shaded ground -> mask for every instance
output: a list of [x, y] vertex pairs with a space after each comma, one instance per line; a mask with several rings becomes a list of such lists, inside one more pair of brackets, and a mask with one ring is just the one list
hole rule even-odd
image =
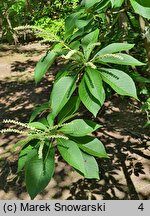
[[[56, 169], [54, 177], [44, 192], [38, 195], [35, 199], [123, 199], [150, 199], [150, 133], [148, 128], [142, 128], [146, 120], [145, 115], [141, 113], [140, 104], [131, 99], [126, 98], [122, 99], [114, 96], [111, 101], [107, 101], [104, 107], [97, 117], [96, 121], [103, 124], [103, 128], [99, 129], [95, 134], [105, 145], [110, 158], [106, 160], [98, 159], [101, 172], [101, 180], [85, 180], [67, 165], [58, 159], [56, 161]], [[32, 111], [33, 107], [45, 101], [49, 98], [49, 93], [51, 89], [53, 78], [53, 70], [48, 74], [38, 86], [35, 86], [33, 78], [33, 71], [37, 61], [40, 59], [46, 47], [39, 44], [16, 47], [0, 46], [0, 122], [4, 119], [12, 119], [27, 122]], [[4, 159], [0, 161], [0, 199], [29, 199], [23, 180], [23, 174], [18, 178], [16, 174], [18, 153], [12, 155], [8, 150], [20, 137], [13, 134], [1, 135], [0, 146], [0, 154], [7, 152]], [[85, 112], [85, 116], [90, 114]], [[0, 126], [2, 128], [2, 122]]]

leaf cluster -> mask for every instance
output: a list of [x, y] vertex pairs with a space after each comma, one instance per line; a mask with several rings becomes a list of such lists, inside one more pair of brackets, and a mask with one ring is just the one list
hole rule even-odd
[[[54, 44], [40, 60], [37, 64], [35, 70], [34, 77], [37, 84], [42, 80], [45, 74], [58, 58], [64, 60], [65, 64], [56, 75], [51, 93], [48, 102], [37, 107], [33, 112], [29, 120], [27, 137], [23, 142], [18, 144], [23, 147], [19, 155], [18, 166], [18, 172], [25, 169], [25, 179], [28, 193], [32, 199], [47, 186], [54, 173], [55, 165], [55, 152], [58, 151], [65, 161], [71, 165], [74, 169], [86, 178], [92, 178], [99, 179], [99, 168], [95, 157], [108, 158], [105, 148], [101, 141], [91, 134], [102, 126], [95, 122], [85, 119], [78, 118], [78, 110], [82, 104], [95, 118], [105, 101], [107, 92], [107, 85], [114, 90], [117, 94], [132, 97], [138, 100], [135, 84], [133, 80], [126, 71], [121, 70], [119, 66], [124, 66], [128, 68], [132, 66], [141, 66], [146, 65], [129, 54], [129, 50], [133, 50], [134, 44], [123, 42], [114, 42], [107, 45], [103, 43], [102, 34], [99, 28], [99, 21], [96, 17], [103, 19], [103, 13], [112, 7], [113, 8], [121, 7], [124, 2], [123, 0], [118, 1], [100, 0], [83, 0], [74, 13], [71, 14], [66, 18], [65, 25], [64, 39], [54, 38]], [[130, 0], [133, 7], [137, 1]], [[40, 116], [45, 111], [45, 118]]]

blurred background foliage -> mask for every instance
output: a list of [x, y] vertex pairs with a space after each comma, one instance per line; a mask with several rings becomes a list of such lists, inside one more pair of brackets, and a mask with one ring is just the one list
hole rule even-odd
[[43, 29], [47, 30], [53, 34], [58, 34], [56, 35], [62, 36], [64, 27], [64, 21], [67, 15], [72, 12], [77, 5], [80, 1], [78, 0], [60, 0], [62, 1], [57, 0], [53, 1], [53, 0], [1, 0], [0, 3], [0, 23], [1, 37], [3, 41], [6, 41], [10, 43], [14, 42], [17, 43], [18, 41], [17, 33], [14, 28], [20, 26], [30, 25], [39, 27]]

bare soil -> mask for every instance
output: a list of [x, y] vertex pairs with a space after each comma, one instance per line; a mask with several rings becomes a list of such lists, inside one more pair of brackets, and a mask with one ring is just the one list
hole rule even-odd
[[[107, 100], [103, 108], [95, 120], [104, 126], [94, 134], [104, 143], [110, 159], [97, 159], [100, 169], [101, 180], [90, 180], [84, 179], [78, 174], [68, 165], [63, 161], [57, 158], [56, 163], [56, 170], [53, 178], [45, 190], [36, 197], [37, 200], [44, 199], [96, 199], [117, 200], [146, 199], [150, 199], [150, 128], [142, 128], [146, 121], [146, 117], [141, 110], [141, 103], [129, 98], [122, 98], [114, 95], [111, 100]], [[20, 46], [16, 46], [0, 45], [0, 122], [4, 119], [12, 119], [24, 122], [28, 121], [34, 107], [39, 104], [46, 101], [49, 97], [53, 81], [53, 75], [57, 68], [54, 67], [44, 78], [41, 83], [36, 86], [33, 77], [34, 70], [36, 63], [44, 53], [48, 46], [37, 43]], [[9, 150], [14, 143], [22, 137], [12, 134], [1, 135], [0, 144], [0, 200], [6, 200], [19, 199], [26, 200], [30, 199], [26, 191], [24, 180], [24, 174], [16, 176], [18, 152], [12, 154]], [[84, 112], [84, 117], [92, 117], [88, 112]], [[4, 125], [0, 123], [1, 130]]]

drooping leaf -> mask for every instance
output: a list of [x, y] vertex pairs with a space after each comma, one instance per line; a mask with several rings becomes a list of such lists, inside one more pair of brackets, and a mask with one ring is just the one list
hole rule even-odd
[[53, 63], [55, 60], [57, 55], [56, 52], [52, 51], [51, 51], [48, 53], [43, 57], [41, 59], [37, 64], [35, 70], [34, 75], [35, 81], [36, 83], [40, 82], [42, 78], [49, 68]]
[[43, 103], [43, 104], [39, 106], [34, 109], [31, 116], [29, 120], [29, 122], [31, 122], [42, 112], [46, 110], [50, 109], [50, 105], [49, 102], [45, 102], [47, 103]]
[[94, 30], [93, 32], [91, 32], [85, 36], [83, 38], [81, 41], [81, 42], [83, 49], [84, 54], [87, 61], [89, 59], [90, 55], [93, 50], [95, 46], [96, 45], [91, 46], [92, 44], [96, 44], [96, 43], [98, 40], [99, 33], [99, 29]]
[[123, 51], [126, 51], [132, 49], [134, 46], [134, 44], [120, 43], [113, 43], [111, 44], [110, 44], [104, 48], [99, 51], [94, 57], [96, 57], [102, 55], [108, 54], [115, 53]]
[[101, 75], [103, 80], [111, 86], [117, 93], [121, 95], [125, 95], [133, 97], [137, 99], [137, 97], [136, 88], [134, 83], [131, 77], [122, 71], [115, 69], [102, 68], [100, 69]]
[[130, 0], [132, 6], [135, 12], [144, 17], [148, 19], [150, 19], [150, 6], [149, 1], [146, 0], [144, 1]]
[[37, 149], [34, 148], [30, 145], [26, 146], [28, 147], [22, 149], [19, 155], [18, 163], [18, 167], [17, 172], [20, 172], [24, 167], [26, 163], [27, 162], [33, 157], [36, 155], [37, 155]]
[[105, 100], [105, 92], [103, 87], [102, 80], [101, 76], [98, 70], [90, 68], [91, 67], [87, 67], [86, 70], [85, 77], [85, 81], [90, 92], [97, 100], [98, 102], [99, 100], [99, 106], [101, 107], [103, 104]]
[[93, 156], [101, 158], [108, 158], [105, 148], [101, 141], [98, 139], [90, 136], [87, 136], [83, 137], [76, 137], [72, 139], [77, 143], [78, 143], [79, 148], [80, 148], [85, 152]]
[[78, 109], [80, 105], [80, 98], [76, 96], [71, 97], [70, 99], [63, 108], [60, 112], [58, 116], [58, 122], [59, 122], [63, 120], [67, 117], [75, 113]]
[[55, 164], [54, 159], [55, 154], [54, 153], [54, 148], [52, 148], [47, 156], [43, 162], [43, 159], [39, 159], [37, 155], [33, 157], [26, 163], [25, 168], [25, 179], [27, 190], [32, 200], [33, 199], [34, 199], [36, 195], [42, 191], [48, 184], [52, 177], [54, 172], [54, 168]]
[[64, 160], [76, 169], [80, 171], [84, 176], [86, 173], [86, 172], [84, 164], [84, 160], [81, 152], [77, 144], [74, 142], [70, 140], [58, 139], [57, 138], [58, 149], [60, 153]]
[[40, 130], [46, 130], [47, 128], [45, 125], [40, 122], [32, 122], [28, 124], [29, 126]]
[[94, 122], [87, 120], [80, 119], [76, 119], [72, 121], [66, 125], [62, 126], [62, 128], [58, 130], [64, 133], [64, 134], [68, 134], [68, 135], [77, 137], [84, 136], [90, 133], [91, 133], [101, 127], [102, 126]]
[[79, 96], [82, 102], [87, 109], [96, 117], [97, 114], [101, 106], [100, 105], [99, 101], [94, 97], [93, 96], [89, 91], [87, 87], [87, 85], [85, 81], [85, 77], [83, 77], [81, 82], [79, 86]]
[[98, 55], [95, 59], [96, 62], [104, 63], [102, 62], [107, 63], [119, 64], [124, 65], [139, 66], [145, 65], [145, 64], [139, 61], [133, 57], [127, 54], [119, 53], [115, 53], [117, 54], [107, 54], [99, 56]]
[[68, 101], [70, 98], [76, 87], [76, 76], [66, 76], [68, 77], [64, 77], [60, 78], [56, 83], [55, 82], [51, 93], [50, 101], [52, 112], [53, 117], [55, 118], [60, 111]]
[[99, 179], [99, 168], [97, 163], [94, 157], [83, 152], [82, 153], [82, 157], [83, 155], [84, 162], [86, 173], [87, 174], [83, 177], [90, 179]]

